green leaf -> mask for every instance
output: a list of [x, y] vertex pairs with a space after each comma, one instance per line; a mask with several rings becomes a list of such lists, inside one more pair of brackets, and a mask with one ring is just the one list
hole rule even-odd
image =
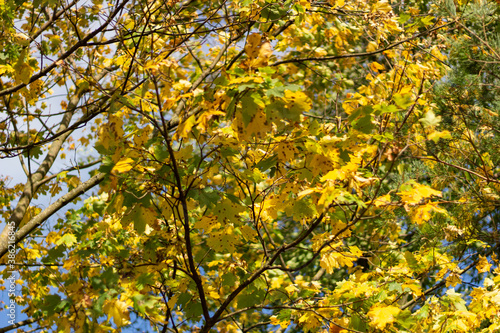
[[401, 24], [403, 24], [407, 22], [411, 17], [411, 15], [406, 13], [402, 13], [399, 15], [398, 22]]
[[186, 317], [191, 319], [200, 317], [203, 313], [203, 309], [200, 303], [192, 299], [185, 305], [184, 309]]
[[271, 157], [264, 159], [260, 161], [256, 164], [256, 168], [263, 172], [266, 171], [272, 167], [275, 166], [278, 160], [277, 155], [272, 155]]
[[129, 223], [134, 222], [134, 227], [136, 231], [140, 234], [144, 233], [146, 225], [151, 225], [156, 221], [157, 215], [151, 208], [147, 208], [137, 203], [129, 212], [125, 214], [122, 220], [122, 224], [125, 228]]
[[[400, 111], [400, 110], [397, 106], [390, 104], [391, 105], [382, 104], [380, 105], [376, 105], [372, 108], [377, 111], [376, 114], [378, 115], [382, 115], [388, 113], [394, 113]], [[407, 105], [404, 103], [403, 101], [403, 105]], [[400, 103], [402, 102], [400, 101], [399, 101]]]
[[353, 128], [363, 133], [367, 134], [371, 133], [374, 127], [375, 127], [372, 121], [372, 119], [371, 115], [366, 115], [355, 122]]

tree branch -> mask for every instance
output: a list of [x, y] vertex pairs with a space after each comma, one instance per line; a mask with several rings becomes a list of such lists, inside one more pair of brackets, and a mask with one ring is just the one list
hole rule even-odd
[[[44, 210], [29, 221], [15, 233], [15, 245], [22, 240], [56, 212], [81, 195], [104, 180], [106, 175], [103, 173], [99, 173], [86, 181], [80, 184], [75, 188], [64, 195]], [[9, 223], [4, 230], [7, 230], [6, 237], [0, 240], [0, 258], [7, 253], [9, 244]]]
[[310, 57], [289, 59], [275, 62], [276, 63], [269, 64], [269, 66], [277, 66], [282, 64], [299, 62], [314, 61], [328, 61], [332, 60], [350, 58], [361, 57], [365, 57], [378, 54], [396, 47], [397, 46], [420, 37], [428, 34], [432, 32], [446, 27], [456, 23], [456, 21], [452, 21], [446, 24], [432, 28], [423, 32], [397, 42], [390, 44], [384, 48], [375, 51], [369, 52], [354, 53], [350, 54], [336, 55], [321, 57]]

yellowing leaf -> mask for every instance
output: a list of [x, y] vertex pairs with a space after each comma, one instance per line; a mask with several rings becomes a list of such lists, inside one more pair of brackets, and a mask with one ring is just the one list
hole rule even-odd
[[133, 160], [130, 158], [126, 158], [121, 160], [113, 167], [112, 172], [119, 173], [127, 172], [133, 168], [134, 160]]
[[216, 232], [212, 232], [207, 240], [207, 245], [211, 248], [216, 252], [221, 253], [233, 253], [235, 250], [235, 246], [237, 242], [237, 239], [230, 229], [232, 228], [228, 228], [222, 231]]
[[349, 249], [352, 255], [356, 257], [359, 257], [363, 256], [363, 251], [361, 250], [356, 246], [349, 246]]
[[261, 46], [259, 50], [258, 57], [258, 58], [264, 65], [264, 62], [266, 62], [272, 54], [273, 51], [270, 42], [266, 41], [261, 45]]
[[271, 124], [267, 120], [266, 114], [261, 111], [257, 111], [252, 117], [250, 121], [244, 130], [247, 138], [253, 135], [258, 138], [264, 138], [271, 128]]
[[68, 182], [68, 186], [69, 184], [71, 188], [74, 188], [78, 186], [81, 182], [79, 177], [75, 176], [71, 177], [69, 177]]
[[368, 313], [368, 317], [371, 319], [370, 325], [382, 330], [388, 325], [392, 323], [396, 320], [394, 316], [397, 316], [401, 310], [397, 307], [393, 306], [382, 306], [376, 305], [372, 307]]
[[285, 117], [293, 121], [297, 121], [300, 120], [300, 115], [304, 112], [308, 112], [311, 108], [311, 101], [307, 95], [303, 92], [299, 91], [293, 92], [289, 90], [285, 90], [285, 95], [283, 99], [286, 104], [285, 105], [288, 111], [284, 110], [283, 113]]
[[213, 210], [213, 212], [218, 218], [219, 222], [231, 222], [236, 223], [239, 219], [239, 214], [244, 211], [244, 208], [240, 205], [228, 199], [225, 199], [220, 202], [217, 205]]
[[409, 288], [416, 296], [420, 296], [422, 295], [422, 291], [421, 286], [417, 283], [410, 283], [406, 284], [403, 284], [402, 286], [403, 290], [405, 288]]
[[340, 7], [344, 6], [345, 2], [345, 0], [332, 0], [329, 2], [333, 4], [331, 5], [334, 7]]
[[313, 193], [320, 192], [321, 190], [317, 188], [310, 188], [308, 189], [307, 189], [298, 193], [297, 196], [298, 200], [299, 199], [305, 196]]
[[146, 226], [151, 226], [155, 224], [157, 217], [156, 213], [153, 209], [143, 206], [137, 203], [123, 218], [121, 221], [122, 226], [125, 227], [129, 225], [133, 220], [135, 230], [140, 234], [144, 233]]
[[436, 116], [433, 111], [431, 111], [429, 110], [425, 115], [425, 117], [418, 120], [425, 126], [423, 127], [433, 127], [438, 125], [441, 121], [441, 116]]
[[67, 233], [57, 240], [55, 244], [58, 245], [64, 244], [65, 245], [69, 247], [76, 243], [77, 241], [76, 237], [72, 234], [71, 233]]
[[199, 116], [197, 128], [203, 132], [206, 132], [209, 127], [209, 123], [212, 118], [219, 116], [226, 114], [225, 113], [221, 111], [208, 111], [210, 112], [205, 112], [203, 113]]
[[178, 300], [179, 296], [180, 295], [173, 295], [175, 296], [171, 297], [167, 303], [167, 306], [171, 309], [173, 309]]
[[438, 46], [434, 46], [431, 50], [431, 54], [434, 56], [438, 59], [442, 61], [446, 61], [447, 60], [447, 56], [441, 53], [437, 47]]
[[75, 256], [72, 256], [70, 257], [64, 261], [63, 268], [67, 270], [71, 269], [74, 265], [76, 265], [79, 260], [79, 257]]

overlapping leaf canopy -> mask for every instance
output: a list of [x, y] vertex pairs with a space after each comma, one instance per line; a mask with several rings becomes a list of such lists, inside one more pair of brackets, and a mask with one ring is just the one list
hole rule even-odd
[[27, 178], [23, 185], [2, 178], [2, 216], [6, 226], [0, 238], [4, 280], [11, 275], [8, 253], [14, 242], [8, 231], [15, 230], [15, 265], [19, 288], [15, 300], [27, 317], [0, 330], [5, 331], [28, 325], [48, 331], [108, 332], [136, 329], [164, 332], [247, 332], [251, 331], [386, 332], [493, 332], [499, 329], [500, 279], [497, 268], [499, 187], [498, 90], [499, 58], [498, 3], [482, 1], [317, 1], [297, 0], [275, 1], [147, 1], [133, 0], [60, 2], [56, 0], [25, 2], [7, 0], [0, 2], [3, 30], [0, 40], [0, 155], [3, 160], [17, 159]]

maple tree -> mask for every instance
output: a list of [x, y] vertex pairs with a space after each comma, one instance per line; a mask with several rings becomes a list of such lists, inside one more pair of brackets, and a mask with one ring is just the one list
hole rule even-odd
[[14, 258], [20, 292], [13, 298], [28, 318], [0, 328], [2, 332], [28, 326], [48, 331], [122, 331], [139, 327], [162, 332], [200, 331], [243, 332], [255, 331], [384, 332], [493, 332], [499, 329], [500, 280], [496, 252], [499, 244], [498, 213], [500, 188], [498, 122], [498, 3], [481, 1], [406, 2], [330, 0], [242, 1], [77, 1], [40, 0], [32, 2], [0, 1], [3, 30], [0, 40], [0, 158], [17, 159], [27, 179], [24, 184], [11, 184], [8, 177], [1, 179], [3, 231], [0, 237], [4, 281], [11, 275], [10, 259]]

